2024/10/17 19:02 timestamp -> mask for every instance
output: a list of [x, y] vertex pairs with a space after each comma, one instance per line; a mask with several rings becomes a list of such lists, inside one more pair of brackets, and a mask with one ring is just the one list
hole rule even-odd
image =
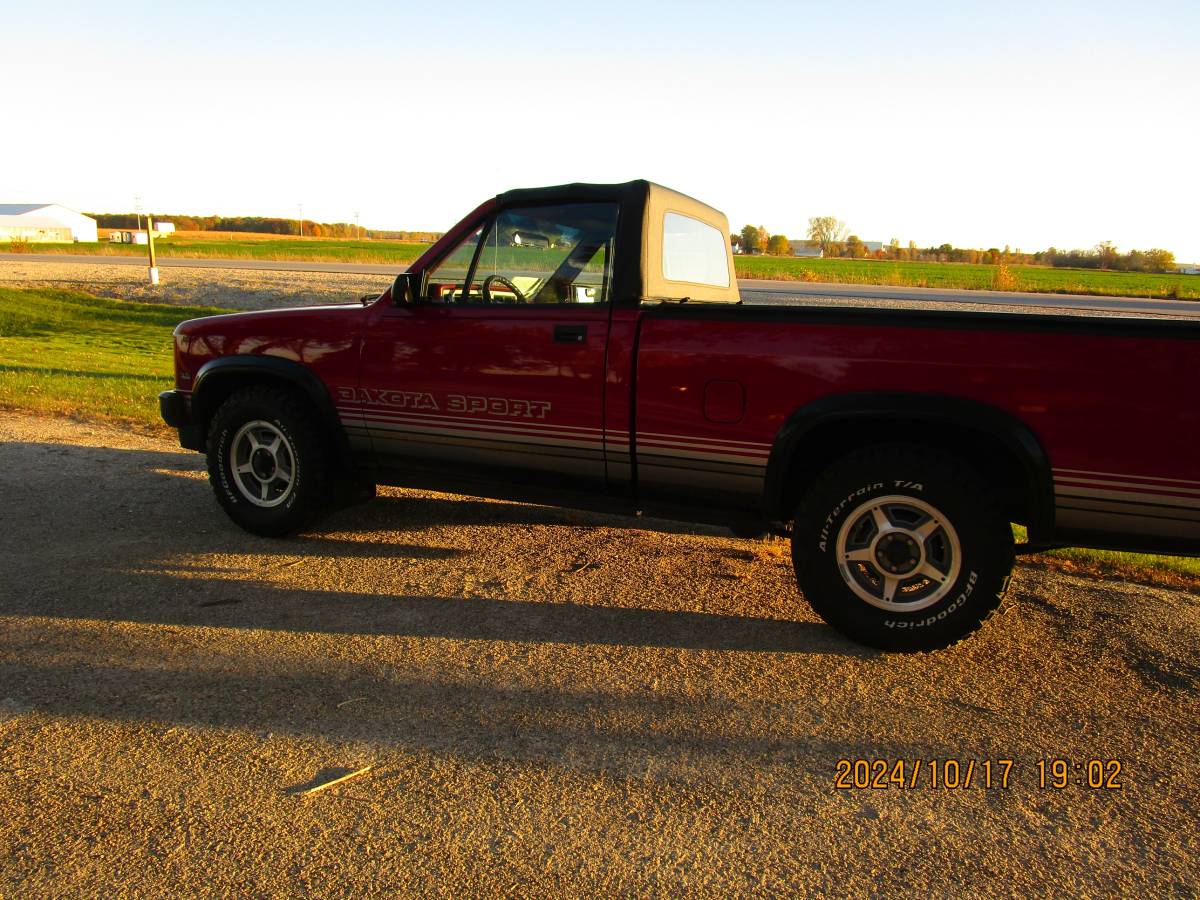
[[[924, 760], [848, 759], [837, 760], [834, 787], [839, 790], [862, 789], [910, 789], [927, 788], [953, 790], [977, 787], [985, 789], [1007, 789], [1022, 781], [1022, 772], [1013, 759], [932, 759]], [[1077, 787], [1099, 790], [1119, 790], [1123, 788], [1123, 763], [1115, 758], [1095, 758], [1077, 762], [1060, 758], [1038, 760], [1031, 770], [1037, 775], [1037, 788], [1056, 790]]]

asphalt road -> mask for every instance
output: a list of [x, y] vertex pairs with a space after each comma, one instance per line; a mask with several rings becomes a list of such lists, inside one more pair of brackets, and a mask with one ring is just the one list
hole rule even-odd
[[[1200, 303], [1137, 298], [1078, 296], [1061, 294], [955, 290], [930, 288], [832, 284], [803, 282], [741, 279], [739, 285], [743, 298], [747, 303], [763, 303], [807, 305], [824, 300], [855, 305], [862, 300], [873, 306], [895, 303], [907, 305], [923, 301], [944, 305], [978, 305], [1071, 312], [1094, 310], [1106, 313], [1137, 314], [1176, 318], [1200, 318]], [[160, 258], [157, 262], [161, 268], [207, 268], [225, 270], [283, 271], [372, 275], [388, 275], [401, 271], [401, 266], [352, 263], [223, 259]], [[141, 257], [90, 255], [0, 253], [0, 261], [98, 265], [105, 264], [146, 267], [146, 260]]]
[[872, 306], [894, 303], [909, 306], [915, 301], [938, 305], [982, 305], [992, 307], [1017, 307], [1026, 311], [1033, 309], [1057, 312], [1101, 311], [1106, 313], [1139, 314], [1161, 317], [1200, 319], [1200, 303], [1127, 297], [1105, 297], [1058, 294], [960, 290], [911, 287], [856, 285], [741, 279], [738, 284], [744, 301], [750, 303], [810, 304], [815, 301], [831, 301], [853, 305], [865, 300]]

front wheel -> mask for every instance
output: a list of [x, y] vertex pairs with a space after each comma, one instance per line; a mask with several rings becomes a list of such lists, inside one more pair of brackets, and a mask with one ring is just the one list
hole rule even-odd
[[999, 605], [1007, 589], [1013, 564], [1012, 530], [985, 481], [959, 459], [925, 447], [896, 444], [868, 448], [849, 455], [823, 472], [803, 497], [796, 515], [792, 550], [798, 584], [812, 607], [826, 622], [858, 642], [890, 651], [920, 651], [947, 648], [978, 629]]
[[249, 532], [266, 536], [281, 536], [299, 531], [313, 522], [328, 505], [328, 480], [324, 445], [307, 403], [293, 391], [270, 385], [258, 385], [237, 390], [223, 403], [214, 416], [208, 435], [207, 458], [209, 479], [217, 499], [232, 520]]

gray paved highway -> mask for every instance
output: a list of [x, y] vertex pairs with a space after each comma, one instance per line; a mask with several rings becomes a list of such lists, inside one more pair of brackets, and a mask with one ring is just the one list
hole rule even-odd
[[[1081, 296], [1060, 294], [975, 291], [910, 287], [854, 285], [743, 279], [738, 282], [746, 303], [766, 303], [804, 305], [822, 305], [831, 302], [841, 305], [908, 306], [929, 302], [941, 306], [962, 306], [1015, 307], [1025, 311], [1038, 310], [1075, 313], [1093, 311], [1111, 314], [1143, 314], [1158, 317], [1200, 319], [1200, 302], [1134, 298]], [[288, 271], [374, 275], [386, 275], [401, 271], [401, 266], [358, 263], [316, 262], [236, 259], [205, 259], [159, 258], [160, 268], [208, 268], [226, 270]], [[146, 266], [145, 258], [79, 254], [22, 254], [0, 253], [0, 261], [100, 265]]]

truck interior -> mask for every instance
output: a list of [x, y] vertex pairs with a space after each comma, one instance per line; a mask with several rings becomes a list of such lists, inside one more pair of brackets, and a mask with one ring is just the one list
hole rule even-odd
[[502, 210], [489, 218], [429, 269], [424, 297], [429, 302], [485, 304], [592, 304], [608, 302], [618, 207], [616, 203], [575, 203]]

